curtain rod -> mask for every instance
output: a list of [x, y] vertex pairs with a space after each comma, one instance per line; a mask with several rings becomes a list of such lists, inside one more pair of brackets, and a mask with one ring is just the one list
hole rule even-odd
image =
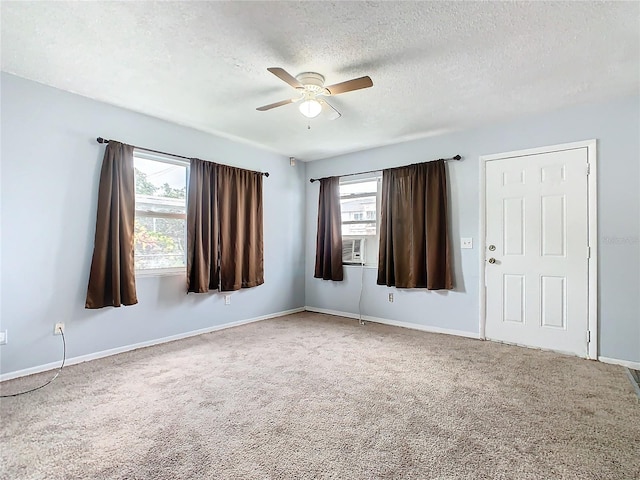
[[[142, 147], [134, 146], [132, 145], [133, 148], [149, 152], [161, 154], [183, 159], [190, 160], [192, 159], [192, 157], [188, 157], [171, 153], [160, 151]], [[101, 144], [107, 144], [111, 140], [105, 139], [102, 137], [97, 137], [97, 142]], [[255, 172], [268, 177], [269, 177], [269, 172]], [[222, 165], [224, 164], [219, 164]]]
[[[359, 175], [378, 172], [385, 169], [380, 169], [376, 170], [362, 172], [359, 172], [341, 175], [339, 175], [339, 177], [343, 177], [350, 176]], [[462, 157], [459, 155], [455, 155], [454, 157], [442, 159], [433, 160], [431, 161], [446, 160], [444, 161], [453, 160], [461, 160]], [[318, 181], [321, 179], [317, 179], [311, 178], [310, 181], [312, 183], [316, 181]], [[393, 168], [400, 168], [398, 167], [390, 167]]]

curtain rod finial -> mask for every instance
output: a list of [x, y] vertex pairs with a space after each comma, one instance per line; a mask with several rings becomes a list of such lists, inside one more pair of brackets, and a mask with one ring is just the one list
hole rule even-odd
[[462, 157], [460, 155], [456, 155], [452, 158], [455, 160], [461, 160]]
[[267, 177], [269, 177], [269, 172], [263, 172], [263, 175]]
[[102, 137], [99, 137], [95, 140], [97, 140], [97, 142], [102, 144], [104, 143], [108, 143], [108, 140], [107, 140]]

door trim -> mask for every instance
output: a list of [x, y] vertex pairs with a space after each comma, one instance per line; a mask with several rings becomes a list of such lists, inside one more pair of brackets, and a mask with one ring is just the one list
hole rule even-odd
[[582, 148], [587, 148], [587, 161], [589, 166], [587, 207], [588, 213], [588, 242], [590, 249], [590, 256], [588, 260], [588, 326], [591, 338], [587, 350], [587, 358], [598, 360], [598, 312], [597, 293], [598, 289], [597, 260], [598, 253], [597, 232], [597, 141], [594, 139], [582, 141], [495, 154], [483, 155], [479, 156], [480, 164], [480, 234], [479, 245], [480, 253], [479, 257], [480, 269], [480, 306], [479, 331], [481, 339], [486, 339], [486, 210], [486, 166], [488, 161], [505, 159]]

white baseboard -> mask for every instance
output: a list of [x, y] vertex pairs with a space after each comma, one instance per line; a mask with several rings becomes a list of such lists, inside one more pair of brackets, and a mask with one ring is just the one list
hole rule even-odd
[[[75, 357], [67, 358], [65, 362], [65, 366], [77, 364], [126, 352], [137, 349], [169, 342], [216, 331], [278, 317], [300, 312], [305, 311], [303, 307], [283, 311], [252, 318], [214, 326], [147, 341], [92, 353]], [[5, 373], [0, 375], [0, 382], [59, 368], [61, 362], [58, 361], [12, 372]]]
[[[418, 324], [393, 320], [370, 316], [363, 315], [361, 320], [377, 323], [433, 333], [438, 333], [459, 336], [476, 339], [480, 339], [479, 333], [462, 331], [438, 327], [422, 325]], [[358, 314], [351, 313], [332, 310], [308, 306], [304, 309], [311, 312], [322, 313], [356, 319], [360, 318]]]
[[598, 360], [604, 363], [613, 364], [623, 366], [632, 369], [636, 370], [640, 370], [640, 362], [638, 362], [616, 359], [607, 357], [599, 356]]

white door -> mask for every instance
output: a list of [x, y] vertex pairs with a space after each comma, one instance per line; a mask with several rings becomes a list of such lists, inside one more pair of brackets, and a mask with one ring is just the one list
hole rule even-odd
[[485, 336], [490, 339], [568, 353], [584, 357], [588, 356], [588, 292], [589, 284], [588, 257], [588, 149], [584, 147], [487, 161], [485, 172], [486, 239], [485, 243], [486, 325]]

